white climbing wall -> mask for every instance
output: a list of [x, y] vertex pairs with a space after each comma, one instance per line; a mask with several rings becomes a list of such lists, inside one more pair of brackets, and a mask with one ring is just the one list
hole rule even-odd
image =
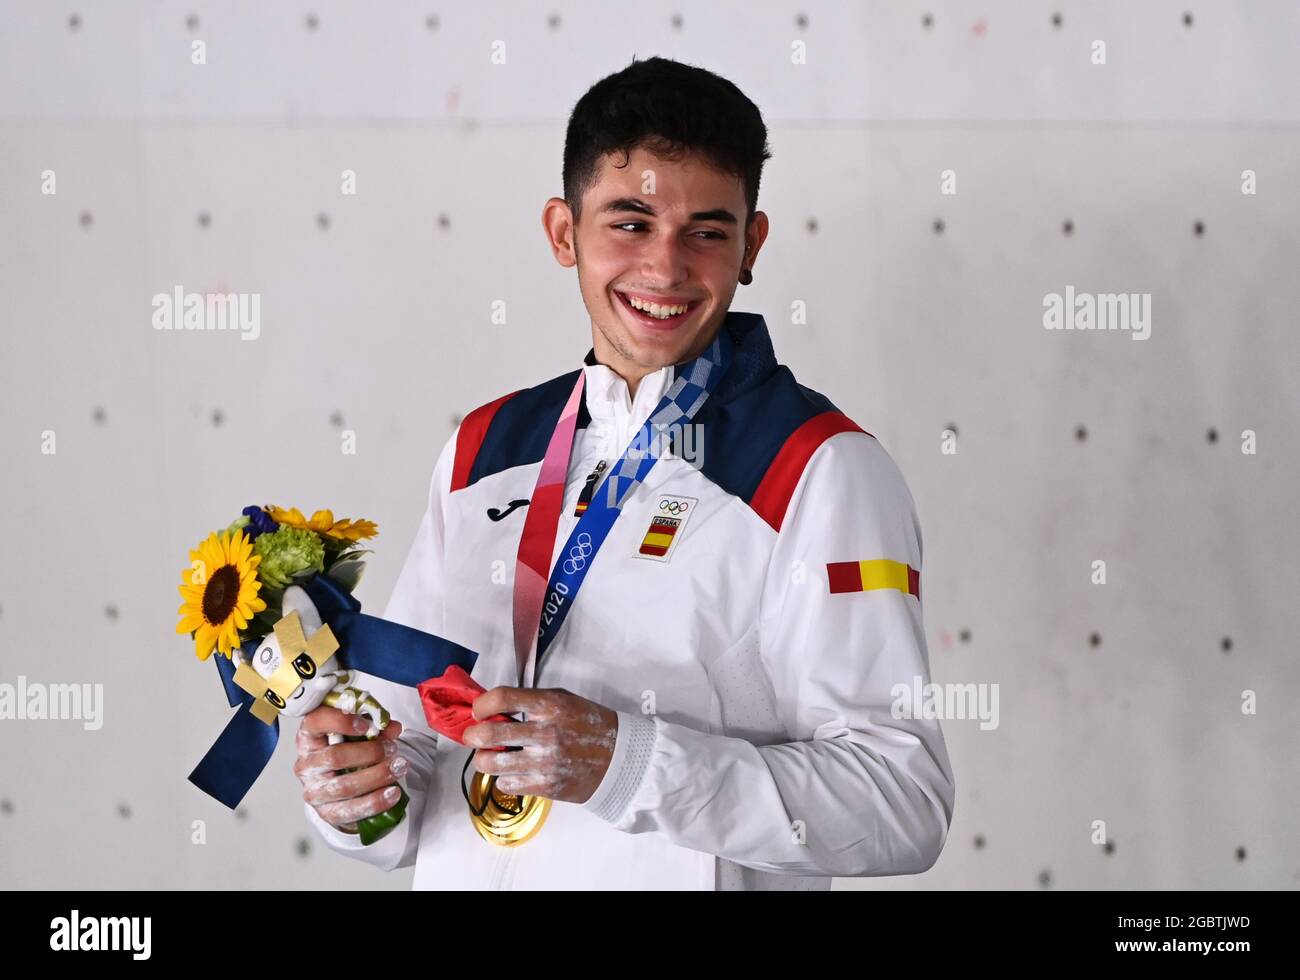
[[[434, 457], [460, 412], [576, 366], [591, 339], [573, 274], [552, 262], [539, 222], [543, 201], [559, 192], [564, 125], [573, 103], [597, 78], [654, 53], [702, 65], [733, 79], [765, 112], [773, 152], [759, 196], [773, 228], [754, 275], [732, 307], [764, 314], [783, 362], [881, 440], [904, 470], [922, 517], [924, 610], [936, 683], [997, 685], [998, 725], [945, 721], [959, 794], [941, 861], [919, 878], [839, 880], [843, 888], [1296, 888], [1300, 878], [1297, 764], [1300, 398], [1300, 7], [1290, 0], [989, 2], [447, 3], [0, 2], [0, 446], [4, 541], [0, 572], [0, 682], [103, 684], [102, 728], [75, 721], [0, 720], [0, 887], [409, 887], [410, 871], [386, 875], [326, 852], [303, 822], [290, 737], [235, 816], [184, 781], [228, 716], [213, 670], [174, 632], [178, 574], [198, 537], [262, 498], [379, 521], [378, 551], [359, 596], [372, 609], [385, 603], [419, 518]], [[151, 298], [174, 288], [259, 294], [261, 337], [153, 330]], [[1067, 290], [1150, 295], [1151, 333], [1044, 330], [1043, 297]], [[342, 171], [357, 173], [357, 194], [340, 193]]]

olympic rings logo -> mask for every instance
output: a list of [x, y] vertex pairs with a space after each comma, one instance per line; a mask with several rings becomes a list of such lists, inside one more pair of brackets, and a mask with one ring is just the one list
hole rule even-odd
[[575, 545], [569, 551], [569, 555], [563, 566], [566, 573], [575, 574], [586, 566], [587, 560], [594, 550], [590, 533], [583, 532], [577, 536]]
[[661, 500], [659, 503], [659, 510], [674, 514], [683, 513], [688, 510], [690, 506], [688, 502], [681, 502], [674, 500]]

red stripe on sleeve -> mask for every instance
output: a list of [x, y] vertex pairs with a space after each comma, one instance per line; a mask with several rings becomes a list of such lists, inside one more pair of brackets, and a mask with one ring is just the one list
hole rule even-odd
[[870, 435], [840, 411], [827, 411], [813, 416], [797, 428], [786, 440], [768, 468], [751, 501], [751, 508], [774, 529], [779, 532], [790, 500], [808, 461], [819, 446], [827, 439], [841, 432], [855, 431]]
[[465, 417], [461, 424], [458, 432], [450, 491], [454, 492], [467, 486], [471, 470], [493, 418], [503, 404], [519, 392], [515, 391], [505, 395], [474, 410]]
[[908, 569], [908, 582], [909, 592], [919, 600], [920, 599], [919, 570], [912, 568], [909, 564]]
[[829, 590], [831, 594], [862, 591], [862, 582], [859, 562], [854, 561], [826, 563], [829, 581]]

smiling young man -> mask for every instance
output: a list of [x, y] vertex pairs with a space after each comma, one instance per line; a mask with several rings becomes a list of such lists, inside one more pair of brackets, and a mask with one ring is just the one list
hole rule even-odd
[[[921, 535], [913, 501], [898, 468], [877, 441], [777, 362], [763, 317], [730, 311], [736, 285], [749, 284], [769, 223], [756, 206], [767, 135], [758, 108], [732, 84], [702, 69], [652, 57], [598, 82], [578, 103], [569, 122], [564, 155], [564, 197], [547, 201], [542, 222], [558, 263], [576, 269], [593, 343], [581, 368], [488, 402], [465, 417], [436, 462], [426, 513], [385, 615], [478, 651], [473, 677], [484, 686], [462, 744], [429, 730], [415, 691], [364, 678], [397, 720], [379, 742], [326, 745], [326, 733], [352, 731], [350, 718], [326, 707], [307, 716], [298, 734], [298, 765], [309, 819], [332, 849], [385, 869], [415, 865], [416, 888], [828, 889], [831, 877], [918, 873], [930, 867], [943, 849], [955, 788], [939, 723], [897, 709], [895, 689], [930, 679], [920, 604]], [[388, 836], [366, 847], [355, 833], [355, 821], [393, 806], [399, 777], [411, 796], [406, 820]]]

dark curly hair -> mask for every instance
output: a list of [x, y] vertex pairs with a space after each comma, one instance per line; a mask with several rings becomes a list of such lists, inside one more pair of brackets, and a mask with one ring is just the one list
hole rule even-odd
[[596, 180], [603, 155], [615, 152], [627, 154], [638, 146], [673, 160], [690, 151], [701, 154], [717, 168], [742, 180], [750, 221], [756, 210], [763, 162], [771, 157], [767, 144], [767, 130], [757, 106], [730, 81], [704, 69], [657, 56], [641, 61], [635, 59], [629, 66], [596, 82], [578, 101], [568, 121], [564, 151], [563, 172], [564, 195], [576, 222], [580, 219], [582, 195]]

